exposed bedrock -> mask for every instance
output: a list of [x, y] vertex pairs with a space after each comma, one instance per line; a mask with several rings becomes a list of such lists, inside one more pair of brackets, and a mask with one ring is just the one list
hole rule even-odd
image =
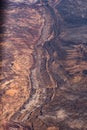
[[[32, 68], [31, 67], [31, 72], [30, 77], [32, 89], [34, 89], [35, 92], [31, 96], [23, 106], [17, 113], [13, 115], [12, 119], [13, 121], [17, 121], [22, 122], [27, 120], [28, 117], [29, 119], [30, 114], [37, 108], [42, 107], [42, 105], [46, 102], [47, 94], [47, 88], [51, 88], [56, 86], [55, 82], [50, 80], [52, 79], [52, 76], [50, 76], [49, 70], [47, 70], [49, 66], [46, 64], [48, 64], [47, 61], [47, 56], [46, 52], [47, 53], [44, 47], [43, 46], [48, 39], [50, 40], [55, 37], [54, 33], [54, 29], [56, 28], [52, 28], [52, 27], [54, 23], [54, 19], [53, 19], [51, 14], [50, 12], [50, 8], [48, 7], [44, 7], [42, 8], [43, 14], [43, 16], [45, 20], [43, 28], [42, 27], [42, 32], [39, 40], [36, 44], [34, 48], [35, 48], [34, 57], [35, 62]], [[26, 113], [24, 117], [20, 117], [25, 113]], [[53, 35], [52, 37], [51, 39], [51, 35]]]

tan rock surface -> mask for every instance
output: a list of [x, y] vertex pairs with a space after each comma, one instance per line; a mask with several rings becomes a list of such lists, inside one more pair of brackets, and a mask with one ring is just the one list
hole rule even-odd
[[52, 127], [48, 127], [47, 130], [59, 130], [59, 128], [54, 126]]
[[1, 37], [4, 41], [1, 43], [0, 43], [2, 47], [2, 60], [0, 63], [1, 72], [0, 81], [1, 79], [0, 88], [1, 101], [0, 104], [0, 110], [1, 114], [0, 119], [0, 125], [7, 121], [8, 122], [10, 118], [15, 112], [19, 110], [19, 109], [29, 97], [31, 88], [30, 79], [29, 74], [30, 76], [30, 70], [33, 64], [33, 59], [32, 55], [33, 51], [33, 45], [36, 44], [37, 40], [39, 39], [42, 27], [43, 21], [40, 14], [34, 9], [29, 8], [27, 9], [16, 9], [12, 8], [14, 9], [5, 10], [4, 15], [5, 13], [5, 22], [2, 26], [7, 30], [5, 31], [4, 31], [3, 38], [1, 33], [0, 35]]

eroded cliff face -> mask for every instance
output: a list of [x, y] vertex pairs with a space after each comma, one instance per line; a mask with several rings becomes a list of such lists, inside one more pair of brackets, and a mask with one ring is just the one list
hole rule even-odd
[[70, 0], [55, 0], [53, 1], [42, 0], [38, 1], [30, 1], [33, 4], [29, 4], [29, 1], [24, 2], [22, 0], [21, 2], [15, 1], [16, 2], [8, 1], [7, 4], [7, 8], [3, 9], [2, 7], [2, 18], [5, 17], [1, 25], [3, 31], [0, 33], [1, 43], [0, 42], [1, 49], [1, 59], [0, 64], [1, 72], [0, 79], [1, 83], [0, 90], [0, 130], [86, 130], [87, 128], [87, 79], [87, 62], [86, 58], [87, 54], [87, 25], [86, 20], [87, 4], [86, 0], [84, 2], [81, 0], [74, 1]]

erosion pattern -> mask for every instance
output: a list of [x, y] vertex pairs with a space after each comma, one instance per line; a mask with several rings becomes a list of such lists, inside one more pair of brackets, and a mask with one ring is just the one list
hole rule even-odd
[[0, 115], [1, 113], [0, 122], [0, 129], [3, 130], [87, 130], [87, 1], [77, 0], [53, 0], [55, 1], [47, 0], [40, 0], [36, 1], [28, 0], [24, 1], [18, 0], [13, 1], [9, 0], [6, 2], [7, 6], [4, 10], [2, 7], [2, 18], [5, 17], [1, 25], [2, 31], [0, 34], [1, 41], [0, 45], [2, 50], [0, 64], [1, 74], [0, 78], [1, 82], [0, 93]]

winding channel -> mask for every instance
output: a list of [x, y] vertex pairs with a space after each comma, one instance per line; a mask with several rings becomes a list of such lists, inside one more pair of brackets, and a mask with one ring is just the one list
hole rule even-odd
[[[34, 60], [34, 64], [31, 70], [31, 73], [30, 78], [31, 82], [32, 90], [34, 90], [34, 93], [29, 98], [25, 104], [21, 107], [19, 111], [14, 114], [11, 119], [12, 121], [17, 122], [23, 122], [27, 120], [32, 112], [36, 110], [36, 108], [38, 108], [42, 106], [45, 102], [47, 98], [47, 88], [50, 86], [47, 84], [50, 84], [45, 82], [45, 80], [49, 80], [48, 81], [53, 83], [51, 83], [54, 87], [56, 84], [52, 81], [52, 77], [51, 77], [48, 69], [46, 63], [47, 65], [47, 59], [46, 52], [47, 54], [46, 49], [45, 51], [43, 47], [45, 43], [45, 42], [49, 41], [53, 39], [54, 39], [55, 35], [55, 31], [53, 27], [53, 26], [57, 24], [56, 23], [55, 17], [54, 15], [53, 17], [53, 12], [55, 16], [55, 12], [51, 9], [52, 7], [48, 5], [44, 5], [44, 6], [40, 8], [42, 8], [43, 16], [45, 20], [41, 35], [39, 40], [35, 46], [35, 50], [33, 55], [35, 62]], [[47, 76], [47, 79], [43, 77]], [[51, 34], [53, 33], [53, 35]], [[46, 85], [47, 85], [48, 85], [47, 87]], [[51, 36], [52, 35], [52, 38]]]

